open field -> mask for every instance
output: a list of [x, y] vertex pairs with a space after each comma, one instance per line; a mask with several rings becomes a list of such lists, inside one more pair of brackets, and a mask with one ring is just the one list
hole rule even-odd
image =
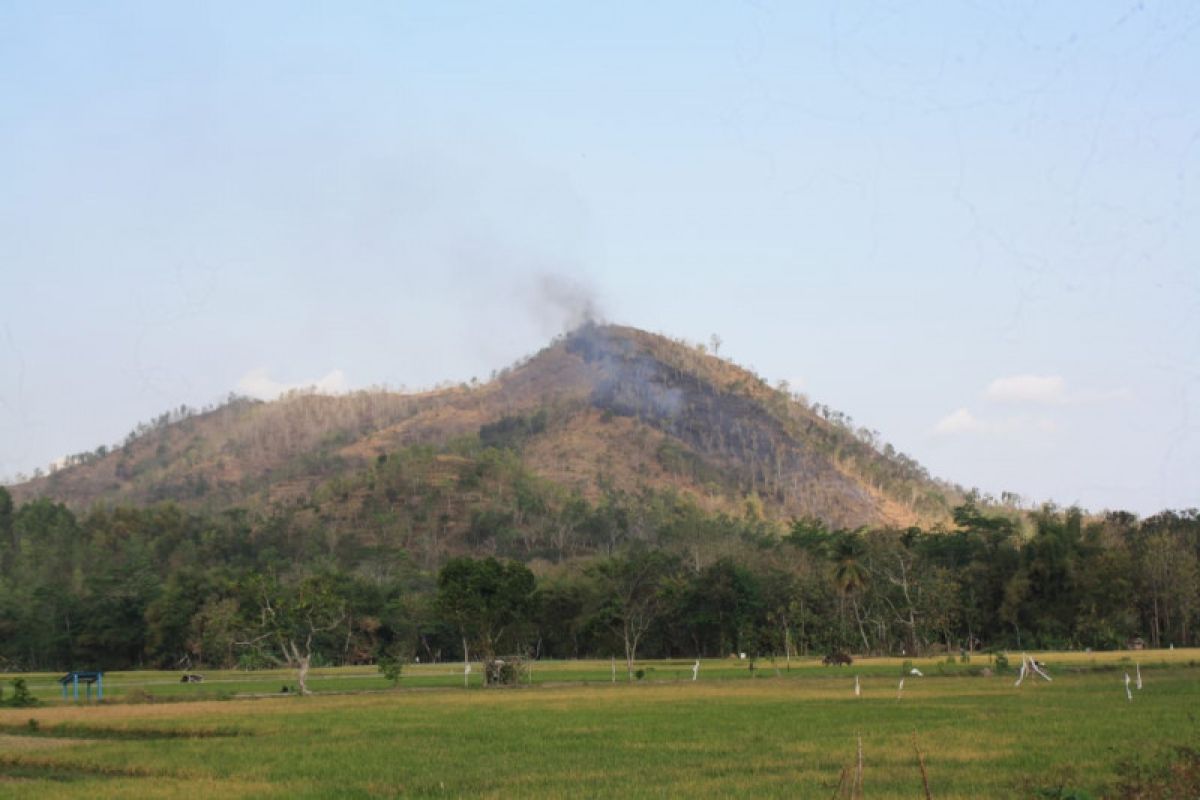
[[[990, 677], [969, 674], [988, 662], [978, 656], [969, 664], [914, 660], [926, 677], [908, 676], [902, 698], [896, 699], [901, 659], [868, 659], [849, 667], [825, 668], [811, 660], [793, 662], [791, 671], [761, 661], [752, 678], [745, 662], [706, 661], [695, 684], [688, 662], [647, 662], [643, 682], [611, 684], [609, 662], [537, 663], [531, 687], [464, 691], [456, 664], [407, 667], [401, 689], [393, 690], [368, 667], [317, 671], [311, 686], [324, 695], [306, 698], [277, 696], [288, 673], [207, 673], [204, 685], [182, 685], [173, 673], [114, 673], [107, 677], [106, 697], [154, 696], [195, 702], [62, 704], [48, 675], [27, 676], [47, 706], [0, 711], [0, 795], [19, 797], [147, 797], [632, 796], [830, 796], [862, 737], [867, 797], [920, 797], [922, 784], [913, 748], [914, 731], [927, 763], [933, 798], [1021, 797], [1036, 787], [1064, 785], [1096, 791], [1114, 779], [1119, 761], [1198, 741], [1194, 710], [1200, 707], [1200, 650], [1171, 652], [1039, 654], [1055, 678], [1014, 687], [1012, 673]], [[1127, 702], [1122, 679], [1135, 660], [1141, 664], [1146, 687]], [[219, 701], [188, 698], [186, 694], [213, 691], [276, 696]], [[853, 695], [854, 675], [861, 678], [862, 697]]]

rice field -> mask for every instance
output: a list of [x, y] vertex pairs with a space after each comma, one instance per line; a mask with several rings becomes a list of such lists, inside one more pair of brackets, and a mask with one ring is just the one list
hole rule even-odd
[[[854, 772], [861, 737], [865, 797], [924, 797], [914, 743], [921, 749], [934, 798], [1026, 797], [1055, 786], [1098, 793], [1115, 779], [1123, 761], [1153, 756], [1171, 746], [1198, 743], [1195, 711], [1200, 707], [1200, 650], [1127, 653], [1039, 653], [1054, 682], [1028, 678], [1014, 688], [1015, 671], [985, 676], [986, 656], [966, 663], [919, 659], [898, 695], [903, 659], [865, 659], [847, 667], [823, 667], [814, 659], [785, 662], [704, 661], [694, 683], [690, 661], [638, 663], [644, 678], [628, 683], [619, 661], [615, 684], [610, 661], [536, 663], [527, 686], [483, 690], [477, 665], [465, 691], [461, 665], [412, 665], [395, 689], [369, 667], [313, 670], [311, 698], [279, 692], [295, 678], [288, 672], [206, 673], [203, 684], [180, 684], [179, 673], [131, 672], [106, 675], [105, 703], [64, 703], [52, 675], [25, 676], [45, 706], [0, 710], [0, 796], [50, 798], [534, 796], [542, 797], [833, 796], [844, 769]], [[1139, 663], [1145, 686], [1126, 699], [1123, 673], [1135, 674]]]

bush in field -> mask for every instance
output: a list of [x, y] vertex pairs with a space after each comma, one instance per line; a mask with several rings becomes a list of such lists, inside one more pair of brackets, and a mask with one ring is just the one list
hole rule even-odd
[[377, 666], [381, 674], [395, 687], [401, 678], [405, 659], [400, 655], [386, 651], [378, 656], [376, 660]]
[[517, 657], [510, 657], [506, 659], [495, 658], [485, 663], [485, 684], [489, 686], [506, 685], [518, 685], [527, 674], [527, 668], [522, 659]]
[[29, 692], [25, 680], [21, 678], [18, 678], [13, 680], [13, 693], [11, 697], [3, 698], [2, 690], [0, 690], [0, 706], [9, 707], [31, 707], [40, 705], [40, 701]]
[[1001, 673], [1007, 671], [1009, 667], [1009, 662], [1007, 656], [1002, 652], [997, 652], [993, 654], [993, 660], [994, 668], [997, 673]]

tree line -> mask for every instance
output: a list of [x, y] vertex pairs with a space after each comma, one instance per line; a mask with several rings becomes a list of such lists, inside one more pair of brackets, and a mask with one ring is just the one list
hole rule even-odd
[[[302, 666], [414, 659], [444, 661], [512, 654], [536, 658], [617, 657], [631, 665], [636, 658], [719, 657], [738, 652], [763, 659], [841, 651], [898, 655], [999, 648], [1119, 648], [1140, 637], [1150, 647], [1194, 645], [1200, 614], [1200, 511], [1164, 512], [1142, 520], [1122, 511], [1092, 518], [1073, 508], [1024, 512], [978, 505], [973, 498], [955, 509], [953, 525], [931, 530], [831, 530], [811, 519], [782, 527], [759, 518], [707, 514], [678, 497], [617, 495], [557, 503], [535, 484], [513, 493], [483, 486], [509, 508], [500, 517], [514, 546], [497, 553], [487, 520], [473, 519], [476, 539], [464, 538], [429, 562], [396, 540], [381, 536], [346, 547], [344, 537], [317, 523], [300, 524], [296, 510], [188, 512], [169, 504], [145, 508], [101, 506], [81, 514], [43, 498], [19, 505], [0, 487], [0, 667], [8, 670]], [[520, 559], [522, 526], [535, 526], [570, 540], [556, 559], [537, 546]]]

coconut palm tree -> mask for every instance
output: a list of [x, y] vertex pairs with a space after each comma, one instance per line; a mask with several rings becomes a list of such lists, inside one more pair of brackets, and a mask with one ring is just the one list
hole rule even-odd
[[844, 627], [846, 599], [850, 601], [864, 647], [864, 651], [869, 651], [870, 647], [858, 606], [857, 599], [866, 589], [870, 581], [870, 574], [864, 562], [865, 546], [858, 532], [844, 534], [840, 537], [834, 548], [832, 579], [839, 596], [839, 610]]

